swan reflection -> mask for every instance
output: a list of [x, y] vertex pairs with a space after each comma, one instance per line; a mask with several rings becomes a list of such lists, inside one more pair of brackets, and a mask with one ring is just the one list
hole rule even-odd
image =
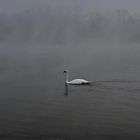
[[67, 96], [68, 96], [68, 86], [69, 85], [65, 84], [65, 90], [64, 95]]

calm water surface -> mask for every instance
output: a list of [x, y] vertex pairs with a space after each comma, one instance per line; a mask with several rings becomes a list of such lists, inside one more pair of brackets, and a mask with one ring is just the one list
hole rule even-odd
[[[24, 49], [21, 47], [17, 49], [17, 46], [10, 49], [8, 45], [8, 49], [4, 49], [7, 47], [2, 47], [1, 52], [1, 60], [0, 101], [0, 139], [9, 140], [29, 139], [30, 140], [39, 139], [44, 140], [48, 139], [53, 140], [53, 139], [72, 140], [94, 140], [140, 140], [140, 83], [139, 48], [131, 49], [132, 48], [118, 50], [112, 49], [106, 49], [102, 51], [99, 49], [95, 48], [96, 51], [92, 53], [83, 48], [78, 54], [78, 49], [60, 48], [49, 48], [44, 47], [40, 48], [36, 47], [34, 49], [29, 47]], [[84, 86], [68, 86], [66, 90], [64, 83], [64, 76], [62, 73], [64, 68], [70, 68], [71, 72], [70, 78], [79, 77], [88, 79], [93, 81], [92, 85]], [[85, 60], [81, 61], [84, 57], [80, 57], [86, 52]], [[90, 44], [88, 49], [92, 49]]]

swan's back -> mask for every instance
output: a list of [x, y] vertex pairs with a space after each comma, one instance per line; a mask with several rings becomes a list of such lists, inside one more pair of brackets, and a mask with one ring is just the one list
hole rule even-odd
[[79, 85], [86, 84], [90, 84], [92, 82], [82, 79], [75, 79], [71, 81], [66, 82], [68, 83], [67, 84]]

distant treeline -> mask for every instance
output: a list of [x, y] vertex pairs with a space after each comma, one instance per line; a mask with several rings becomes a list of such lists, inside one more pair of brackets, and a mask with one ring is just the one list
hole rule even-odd
[[110, 12], [105, 12], [105, 13], [97, 11], [92, 12], [84, 13], [79, 10], [75, 10], [60, 8], [53, 9], [51, 8], [47, 8], [44, 10], [39, 9], [37, 10], [31, 10], [25, 11], [11, 15], [10, 16], [2, 13], [0, 15], [0, 42], [6, 41], [17, 42], [33, 42], [38, 41], [36, 42], [57, 43], [66, 43], [74, 41], [91, 40], [99, 39], [103, 39], [111, 41], [117, 40], [118, 41], [123, 41], [140, 42], [140, 14], [133, 14], [126, 10], [118, 10]]

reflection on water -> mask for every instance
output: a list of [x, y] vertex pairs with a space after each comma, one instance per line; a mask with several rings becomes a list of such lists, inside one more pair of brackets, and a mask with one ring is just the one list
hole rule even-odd
[[63, 82], [57, 85], [52, 88], [47, 86], [40, 85], [36, 86], [31, 85], [29, 86], [22, 85], [10, 86], [7, 88], [0, 88], [1, 92], [0, 107], [1, 112], [0, 121], [1, 126], [0, 127], [1, 132], [0, 137], [10, 139], [10, 138], [17, 139], [59, 139], [65, 140], [66, 139], [74, 139], [78, 140], [85, 139], [94, 139], [105, 140], [103, 139], [116, 140], [122, 139], [126, 140], [130, 139], [135, 140], [140, 138], [140, 113], [139, 108], [140, 104], [139, 100], [140, 98], [139, 93], [140, 89], [139, 86], [139, 82], [134, 82], [125, 81], [121, 82], [122, 81], [98, 81], [89, 86], [69, 86], [65, 85], [65, 91], [63, 96], [62, 94], [63, 88]]
[[[0, 87], [0, 139], [29, 140], [39, 139], [44, 140], [49, 139], [53, 140], [60, 139], [65, 140], [69, 139], [74, 140], [106, 140], [140, 140], [140, 112], [139, 108], [140, 104], [140, 83], [139, 48], [134, 48], [137, 55], [129, 56], [130, 52], [122, 54], [122, 50], [118, 58], [111, 53], [110, 49], [103, 51], [99, 49], [92, 52], [93, 44], [91, 48], [89, 45], [89, 50], [83, 48], [83, 52], [87, 54], [84, 63], [81, 59], [82, 54], [78, 57], [74, 48], [70, 51], [63, 48], [59, 50], [57, 47], [55, 51], [51, 47], [46, 50], [46, 46], [38, 49], [37, 47], [33, 49], [24, 48], [24, 55], [22, 50], [15, 54], [10, 52], [7, 57], [7, 50], [0, 52], [2, 58], [4, 58], [1, 72]], [[64, 85], [64, 80], [62, 74], [63, 68], [69, 66], [72, 70], [71, 78], [80, 77], [89, 79], [94, 81], [92, 85], [76, 86], [70, 86]], [[11, 51], [15, 52], [15, 50], [12, 47]], [[64, 53], [60, 52], [64, 49]], [[78, 48], [77, 51], [79, 53]]]
[[68, 86], [65, 82], [65, 90], [64, 95], [68, 96]]
[[[81, 85], [69, 85], [65, 83], [65, 89], [64, 87], [65, 91], [64, 89], [64, 95], [67, 96], [69, 95], [69, 87], [73, 87], [71, 86], [78, 87], [88, 87], [93, 86], [93, 82], [92, 84], [87, 84], [83, 85], [85, 84]], [[96, 86], [98, 84], [99, 85], [101, 83], [96, 83]], [[87, 90], [90, 91], [90, 88]]]

